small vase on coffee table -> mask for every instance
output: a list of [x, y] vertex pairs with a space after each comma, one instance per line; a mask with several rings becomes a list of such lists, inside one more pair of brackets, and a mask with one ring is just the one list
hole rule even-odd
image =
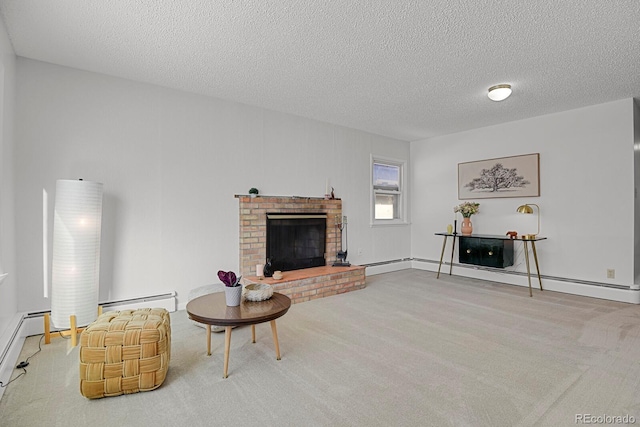
[[242, 292], [243, 288], [241, 284], [240, 286], [231, 287], [225, 286], [225, 293], [226, 305], [232, 307], [240, 305], [242, 297]]

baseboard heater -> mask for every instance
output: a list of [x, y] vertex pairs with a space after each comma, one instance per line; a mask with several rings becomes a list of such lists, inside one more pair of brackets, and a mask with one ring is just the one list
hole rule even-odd
[[11, 336], [7, 341], [3, 350], [0, 356], [0, 367], [4, 366], [5, 360], [12, 346], [16, 339], [25, 319], [25, 316], [21, 316]]
[[[584, 280], [580, 279], [573, 279], [555, 276], [540, 274], [541, 279], [577, 284], [625, 290], [631, 290], [638, 291], [638, 289], [634, 289], [624, 285], [611, 284]], [[519, 271], [507, 270], [500, 268], [496, 268], [465, 264], [453, 263], [453, 266], [459, 268], [463, 268], [493, 272], [500, 274], [526, 277], [528, 273]], [[434, 264], [437, 266], [439, 262], [435, 260], [417, 258], [413, 258], [410, 260]], [[442, 266], [449, 265], [451, 263], [443, 261]], [[537, 279], [537, 275], [532, 271], [532, 277]]]
[[[177, 304], [175, 291], [171, 291], [166, 293], [148, 296], [129, 298], [125, 299], [108, 301], [99, 303], [102, 308], [103, 312], [129, 309], [146, 308], [164, 308], [170, 312], [175, 312]], [[37, 321], [32, 319], [43, 318], [45, 314], [50, 313], [50, 310], [44, 310], [42, 311], [36, 311], [27, 313], [24, 318], [30, 320], [27, 325], [27, 336], [42, 334], [43, 321]], [[55, 332], [59, 329], [52, 328], [50, 332]]]
[[398, 263], [403, 262], [410, 261], [413, 259], [411, 258], [404, 258], [402, 259], [391, 260], [385, 261], [377, 262], [365, 264], [358, 264], [365, 267], [372, 267], [386, 265]]
[[[176, 292], [168, 292], [170, 293], [160, 294], [151, 296], [139, 297], [98, 303], [102, 307], [104, 311], [114, 311], [118, 310], [150, 307], [157, 308], [164, 308], [171, 312], [176, 311]], [[25, 318], [41, 317], [48, 312], [50, 315], [50, 310], [30, 312], [26, 314]]]

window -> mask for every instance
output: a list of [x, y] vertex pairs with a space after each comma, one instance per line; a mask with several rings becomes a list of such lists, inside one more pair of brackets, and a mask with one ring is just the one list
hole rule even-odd
[[405, 162], [401, 161], [372, 157], [371, 176], [372, 198], [372, 224], [406, 224], [404, 192], [405, 170]]

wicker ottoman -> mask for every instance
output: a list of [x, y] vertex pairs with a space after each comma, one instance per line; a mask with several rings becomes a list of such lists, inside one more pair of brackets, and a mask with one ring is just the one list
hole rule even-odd
[[170, 359], [171, 334], [169, 312], [164, 309], [140, 309], [109, 312], [102, 314], [82, 332], [80, 339], [80, 368], [79, 373], [81, 394], [90, 399], [127, 394], [156, 389], [164, 382], [168, 370]]

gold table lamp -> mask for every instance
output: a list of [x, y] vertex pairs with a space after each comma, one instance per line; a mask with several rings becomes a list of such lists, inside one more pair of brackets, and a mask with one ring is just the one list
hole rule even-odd
[[526, 240], [532, 240], [536, 238], [540, 231], [540, 209], [538, 205], [534, 204], [525, 204], [520, 206], [516, 210], [516, 212], [526, 214], [533, 214], [534, 212], [532, 206], [534, 206], [538, 209], [537, 222], [537, 232], [534, 234], [525, 234], [521, 237]]

